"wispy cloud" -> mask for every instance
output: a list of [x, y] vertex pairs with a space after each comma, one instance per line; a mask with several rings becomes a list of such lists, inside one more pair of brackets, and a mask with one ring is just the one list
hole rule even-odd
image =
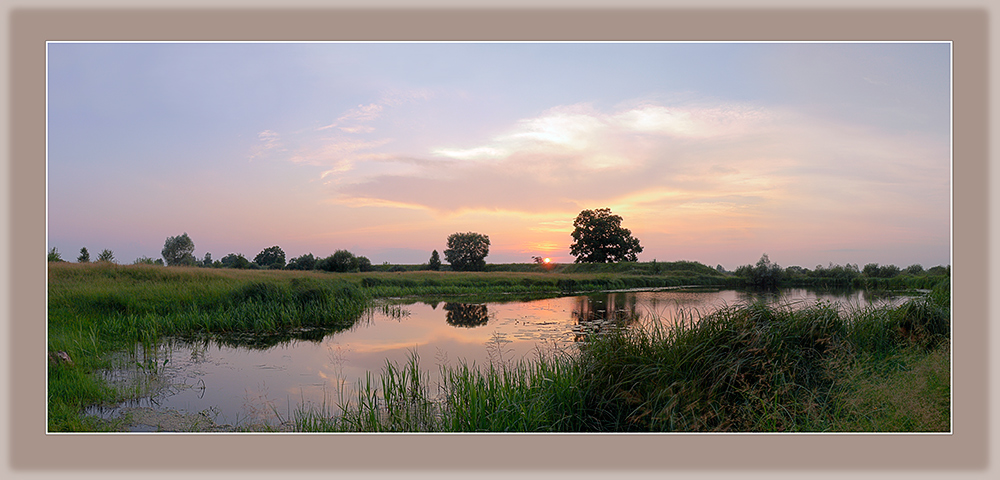
[[338, 128], [343, 131], [350, 133], [368, 133], [374, 130], [374, 128], [363, 124], [376, 120], [381, 116], [384, 106], [374, 103], [364, 105], [360, 105], [351, 109], [336, 119], [334, 123], [318, 128], [317, 131], [327, 130], [333, 128]]
[[342, 114], [332, 123], [318, 128], [317, 131], [326, 130], [336, 128], [348, 133], [371, 133], [376, 129], [368, 124], [381, 118], [385, 112], [387, 107], [395, 107], [414, 102], [428, 100], [434, 97], [434, 93], [427, 89], [389, 89], [384, 91], [376, 102], [358, 105]]
[[[862, 194], [854, 198], [841, 198], [839, 191], [864, 191], [871, 182], [913, 182], [935, 175], [947, 175], [946, 150], [896, 135], [862, 130], [773, 108], [744, 104], [706, 105], [666, 105], [647, 102], [603, 112], [587, 104], [554, 107], [536, 116], [515, 121], [508, 130], [481, 144], [431, 149], [428, 158], [406, 174], [390, 173], [350, 177], [336, 187], [337, 201], [397, 203], [441, 213], [455, 213], [472, 210], [537, 212], [568, 211], [613, 203], [639, 211], [682, 209], [692, 213], [774, 211], [796, 204], [796, 197], [808, 192], [828, 192], [830, 202], [861, 205]], [[882, 189], [878, 195], [913, 195], [904, 189]], [[436, 164], [434, 157], [450, 161]]]
[[258, 134], [258, 139], [259, 141], [253, 148], [250, 155], [251, 160], [253, 159], [262, 157], [275, 150], [281, 148], [280, 135], [274, 131], [268, 130], [264, 130]]

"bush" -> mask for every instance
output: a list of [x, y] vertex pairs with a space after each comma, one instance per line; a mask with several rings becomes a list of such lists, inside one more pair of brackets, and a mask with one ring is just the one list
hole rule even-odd
[[338, 250], [333, 254], [316, 262], [316, 269], [331, 272], [348, 272], [353, 270], [356, 265], [355, 258], [353, 254], [346, 250]]
[[221, 259], [220, 263], [222, 268], [249, 269], [251, 265], [250, 261], [241, 254], [230, 253]]
[[258, 265], [265, 268], [283, 268], [285, 265], [285, 252], [278, 246], [272, 246], [263, 250], [255, 257], [254, 262]]
[[770, 288], [776, 287], [782, 279], [782, 270], [780, 266], [771, 262], [765, 252], [755, 266], [745, 265], [738, 268], [735, 272], [736, 276], [743, 278], [747, 284], [757, 287]]
[[311, 253], [308, 253], [292, 259], [288, 263], [285, 268], [291, 270], [312, 270], [316, 268], [317, 260]]

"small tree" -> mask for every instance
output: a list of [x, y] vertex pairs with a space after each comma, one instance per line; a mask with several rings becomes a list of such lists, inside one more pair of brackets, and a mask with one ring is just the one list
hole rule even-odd
[[455, 233], [449, 236], [447, 240], [448, 249], [444, 251], [445, 258], [450, 263], [453, 270], [462, 271], [472, 271], [483, 270], [485, 267], [485, 257], [488, 256], [490, 243], [489, 237], [485, 235], [472, 232], [466, 233]]
[[870, 263], [863, 266], [862, 272], [865, 276], [873, 278], [877, 277], [879, 274], [879, 265], [876, 263]]
[[[136, 259], [133, 263], [133, 265], [157, 265], [155, 260], [147, 256], [143, 256]], [[162, 265], [162, 260], [160, 260], [160, 265]]]
[[285, 253], [279, 246], [273, 246], [263, 250], [255, 257], [254, 262], [260, 266], [266, 268], [283, 268], [285, 265]]
[[946, 267], [938, 265], [930, 268], [927, 271], [928, 275], [950, 275], [950, 266]]
[[900, 274], [901, 270], [898, 266], [890, 264], [890, 265], [879, 267], [879, 277], [884, 278], [891, 278], [896, 276]]
[[47, 257], [47, 262], [61, 262], [65, 261], [61, 258], [61, 254], [58, 251], [56, 247], [52, 247], [49, 251]]
[[213, 267], [213, 262], [212, 257], [210, 252], [206, 252], [204, 259], [201, 262], [201, 266], [208, 268]]
[[758, 287], [764, 287], [771, 288], [776, 287], [781, 279], [783, 270], [779, 265], [771, 262], [765, 252], [755, 266], [745, 265], [738, 268], [735, 272], [736, 276], [744, 278], [748, 284]]
[[107, 262], [114, 263], [114, 256], [112, 251], [108, 249], [104, 249], [99, 255], [97, 261], [100, 262]]
[[434, 271], [440, 270], [441, 266], [441, 262], [438, 251], [435, 248], [432, 253], [428, 263], [428, 269]]
[[369, 272], [374, 270], [372, 263], [367, 257], [363, 256], [358, 256], [355, 258], [358, 271], [363, 272]]
[[161, 252], [167, 266], [188, 265], [193, 265], [196, 261], [193, 255], [194, 248], [194, 244], [186, 232], [182, 236], [168, 237]]
[[905, 273], [912, 275], [919, 275], [924, 273], [924, 270], [921, 264], [914, 264], [909, 266], [905, 269]]
[[346, 250], [337, 250], [334, 254], [316, 262], [316, 269], [333, 272], [350, 272], [359, 270], [359, 266], [357, 258], [350, 252]]
[[222, 268], [247, 269], [250, 268], [250, 261], [241, 254], [230, 253], [220, 260]]
[[572, 234], [574, 242], [570, 247], [570, 253], [576, 257], [575, 263], [603, 263], [625, 261], [637, 261], [637, 256], [643, 250], [638, 239], [632, 236], [630, 230], [621, 226], [622, 217], [613, 214], [609, 208], [603, 208], [595, 210], [584, 210], [576, 217]]
[[285, 268], [292, 270], [312, 270], [316, 268], [317, 259], [310, 253], [291, 259], [288, 263]]
[[77, 261], [80, 263], [85, 263], [90, 262], [90, 256], [89, 252], [86, 247], [82, 247], [79, 255]]

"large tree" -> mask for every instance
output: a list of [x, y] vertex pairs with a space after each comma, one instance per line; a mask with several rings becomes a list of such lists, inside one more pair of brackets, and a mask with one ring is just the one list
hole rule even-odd
[[483, 270], [485, 267], [485, 257], [488, 256], [490, 243], [489, 237], [482, 234], [471, 232], [465, 233], [455, 233], [449, 236], [447, 240], [448, 249], [444, 250], [445, 259], [450, 263], [453, 270], [462, 271], [470, 271]]
[[193, 242], [186, 232], [180, 236], [172, 237], [168, 237], [161, 252], [162, 257], [165, 261], [167, 266], [184, 265], [194, 265], [196, 261], [193, 252], [195, 247]]
[[625, 261], [637, 261], [637, 256], [643, 250], [638, 239], [632, 236], [630, 230], [621, 226], [622, 217], [611, 213], [610, 207], [594, 210], [584, 210], [576, 217], [572, 234], [574, 242], [570, 247], [570, 253], [576, 257], [575, 263], [603, 263]]

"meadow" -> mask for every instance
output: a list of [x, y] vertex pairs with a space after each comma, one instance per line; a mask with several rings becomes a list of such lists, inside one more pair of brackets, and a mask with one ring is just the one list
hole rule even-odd
[[[844, 313], [824, 304], [798, 311], [753, 304], [733, 306], [666, 329], [652, 317], [645, 328], [616, 331], [593, 340], [577, 355], [550, 355], [506, 365], [460, 366], [441, 373], [445, 385], [430, 385], [415, 363], [385, 366], [351, 395], [343, 394], [319, 407], [302, 407], [291, 416], [296, 431], [949, 431], [950, 425], [950, 290], [947, 278], [936, 280], [933, 292], [895, 308], [865, 309]], [[88, 405], [114, 403], [143, 394], [142, 383], [131, 389], [112, 386], [95, 372], [109, 368], [123, 352], [154, 345], [163, 338], [210, 335], [230, 341], [269, 345], [292, 338], [319, 338], [350, 326], [373, 299], [391, 296], [521, 294], [548, 296], [584, 291], [690, 285], [733, 285], [739, 280], [693, 262], [545, 268], [537, 265], [497, 266], [486, 272], [396, 271], [336, 274], [310, 271], [214, 269], [141, 265], [121, 266], [102, 262], [91, 264], [49, 263], [48, 345], [50, 356], [48, 399], [49, 431], [115, 431], [122, 423], [82, 415]], [[137, 369], [155, 371], [155, 365], [136, 365]], [[60, 360], [56, 352], [65, 352], [70, 361]], [[244, 426], [245, 430], [268, 429], [261, 426]]]

